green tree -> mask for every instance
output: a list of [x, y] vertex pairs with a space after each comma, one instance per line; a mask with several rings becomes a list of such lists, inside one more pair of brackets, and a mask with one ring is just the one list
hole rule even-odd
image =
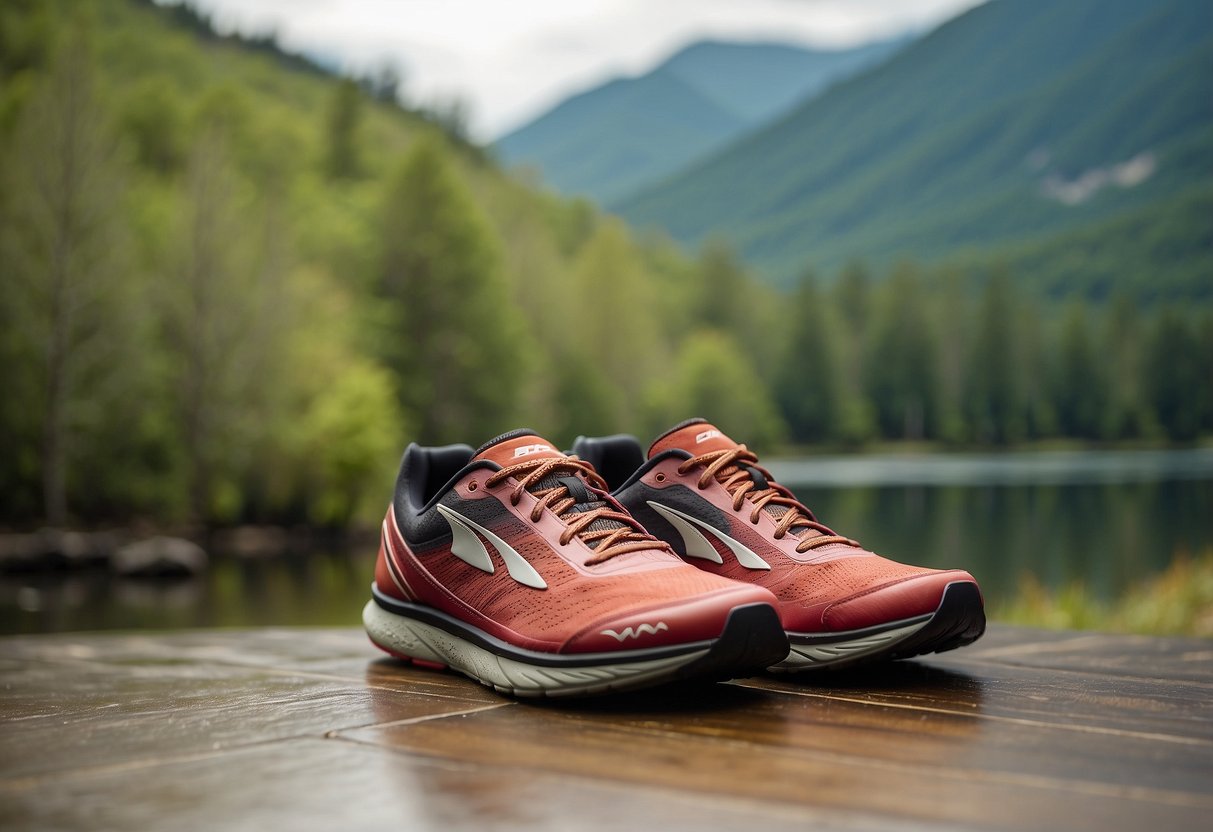
[[120, 128], [133, 140], [138, 161], [145, 166], [161, 173], [170, 173], [179, 170], [184, 163], [187, 147], [185, 114], [171, 82], [162, 76], [153, 76], [143, 80], [126, 95], [120, 117]]
[[845, 267], [833, 287], [830, 300], [836, 313], [840, 331], [836, 340], [840, 373], [840, 399], [837, 430], [840, 437], [851, 444], [860, 444], [871, 438], [877, 430], [875, 409], [867, 395], [865, 381], [866, 349], [870, 340], [869, 328], [871, 321], [871, 282], [867, 268], [858, 261], [853, 261]]
[[1200, 415], [1201, 430], [1205, 432], [1213, 432], [1213, 311], [1205, 310], [1198, 319], [1196, 328], [1198, 345], [1200, 383], [1198, 385], [1197, 408]]
[[0, 77], [10, 77], [19, 72], [42, 66], [53, 54], [56, 11], [47, 0], [9, 0], [0, 9]]
[[938, 295], [932, 311], [932, 325], [937, 335], [937, 365], [939, 369], [939, 434], [943, 439], [954, 442], [966, 440], [968, 434], [964, 411], [964, 397], [968, 351], [971, 335], [970, 294], [965, 274], [955, 269], [947, 269], [937, 276]]
[[937, 380], [934, 345], [919, 278], [913, 267], [902, 265], [897, 268], [882, 288], [882, 297], [874, 327], [872, 348], [866, 370], [867, 391], [875, 408], [880, 429], [885, 436], [912, 439], [923, 439], [932, 428]]
[[187, 165], [182, 222], [174, 279], [164, 290], [166, 336], [170, 352], [177, 360], [179, 389], [177, 402], [188, 481], [188, 502], [192, 519], [201, 523], [236, 511], [239, 501], [235, 483], [252, 416], [249, 406], [252, 390], [269, 379], [259, 378], [252, 354], [253, 339], [258, 330], [255, 272], [251, 263], [248, 216], [250, 204], [249, 192], [228, 157], [228, 136], [221, 121], [210, 125], [194, 144]]
[[1065, 435], [1086, 438], [1097, 438], [1101, 435], [1107, 406], [1107, 393], [1102, 361], [1095, 354], [1087, 323], [1085, 310], [1081, 302], [1075, 301], [1069, 305], [1064, 319], [1052, 374], [1052, 398], [1061, 430]]
[[1198, 435], [1201, 425], [1200, 401], [1211, 379], [1207, 376], [1208, 360], [1201, 352], [1202, 343], [1188, 318], [1169, 308], [1165, 308], [1156, 315], [1147, 340], [1142, 364], [1143, 380], [1142, 387], [1161, 427], [1167, 437], [1177, 440], [1191, 440]]
[[5, 341], [16, 362], [5, 369], [6, 399], [27, 392], [16, 427], [37, 430], [43, 514], [51, 525], [62, 525], [68, 518], [70, 476], [83, 434], [104, 421], [106, 398], [129, 369], [114, 361], [130, 330], [124, 314], [127, 298], [122, 237], [123, 166], [110, 126], [96, 96], [91, 46], [83, 31], [74, 30], [22, 114], [6, 169], [3, 230], [4, 320], [13, 327]]
[[746, 354], [735, 339], [721, 332], [709, 330], [695, 334], [686, 340], [676, 358], [670, 380], [655, 382], [649, 392], [649, 421], [652, 425], [667, 426], [690, 415], [703, 416], [726, 431], [745, 438], [750, 446], [759, 449], [770, 449], [784, 439], [786, 429], [768, 390], [745, 358]]
[[413, 148], [389, 182], [381, 214], [381, 254], [377, 292], [388, 310], [380, 336], [380, 352], [395, 375], [403, 411], [416, 420], [420, 441], [467, 441], [467, 437], [488, 436], [511, 425], [521, 387], [530, 366], [532, 347], [517, 309], [512, 305], [501, 267], [498, 241], [437, 142], [426, 138]]
[[1016, 304], [1009, 275], [1000, 271], [993, 275], [985, 286], [977, 315], [976, 334], [971, 351], [966, 397], [970, 423], [977, 439], [983, 442], [1007, 443], [1021, 439], [1025, 431], [1023, 399], [1016, 363], [1019, 347], [1014, 326], [1016, 319]]
[[701, 248], [698, 261], [699, 277], [695, 290], [696, 323], [701, 326], [717, 328], [743, 338], [749, 336], [749, 321], [747, 315], [749, 282], [743, 266], [738, 260], [732, 248], [722, 237], [711, 237]]
[[785, 320], [790, 321], [792, 331], [779, 366], [775, 387], [777, 399], [793, 439], [802, 442], [819, 442], [833, 437], [836, 433], [841, 401], [839, 377], [835, 363], [834, 338], [829, 326], [829, 315], [812, 273], [805, 273], [785, 310]]
[[640, 259], [624, 225], [614, 218], [603, 221], [579, 253], [573, 265], [573, 282], [576, 289], [574, 307], [581, 323], [577, 339], [584, 355], [593, 359], [593, 364], [617, 393], [624, 421], [635, 419], [646, 385], [660, 365], [663, 352], [661, 333], [657, 318], [654, 288], [645, 265]]
[[857, 340], [861, 342], [869, 321], [870, 313], [870, 288], [871, 280], [866, 266], [861, 261], [853, 261], [844, 268], [835, 284], [833, 291], [834, 304], [849, 330], [856, 334]]
[[1125, 293], [1114, 295], [1108, 305], [1098, 343], [1099, 358], [1107, 368], [1107, 385], [1108, 399], [1101, 432], [1109, 438], [1121, 438], [1143, 434], [1148, 420], [1141, 385], [1141, 363], [1142, 337], [1139, 307]]
[[361, 170], [360, 131], [363, 117], [364, 95], [357, 82], [351, 79], [345, 79], [338, 83], [334, 89], [327, 116], [327, 135], [326, 170], [329, 176], [336, 179], [357, 177]]

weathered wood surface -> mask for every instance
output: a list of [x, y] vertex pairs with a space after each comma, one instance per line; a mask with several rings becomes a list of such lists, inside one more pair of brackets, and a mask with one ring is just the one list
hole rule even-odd
[[756, 678], [569, 703], [525, 703], [502, 698], [457, 675], [418, 670], [381, 657], [356, 630], [274, 630], [0, 638], [0, 824], [5, 829], [667, 829], [940, 828], [1207, 829], [1213, 813], [1213, 642], [1050, 632], [995, 626], [983, 640], [965, 650], [846, 675]]

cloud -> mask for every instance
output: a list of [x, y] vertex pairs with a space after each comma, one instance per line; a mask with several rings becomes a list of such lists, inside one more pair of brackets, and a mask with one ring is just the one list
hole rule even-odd
[[742, 3], [731, 0], [513, 0], [507, 3], [485, 0], [196, 0], [197, 5], [213, 13], [219, 26], [247, 32], [275, 31], [287, 48], [332, 57], [350, 71], [363, 71], [390, 60], [404, 70], [406, 94], [415, 102], [427, 103], [459, 97], [469, 105], [474, 134], [487, 140], [541, 112], [569, 94], [616, 76], [642, 73], [684, 45], [704, 37], [735, 40], [774, 40], [823, 46], [847, 46], [928, 27], [978, 3], [972, 0], [752, 0]]

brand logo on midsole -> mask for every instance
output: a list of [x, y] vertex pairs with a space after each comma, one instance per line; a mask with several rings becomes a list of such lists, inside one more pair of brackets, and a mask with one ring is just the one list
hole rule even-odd
[[745, 545], [731, 538], [703, 521], [672, 508], [652, 501], [647, 501], [649, 506], [676, 528], [683, 540], [686, 557], [704, 559], [719, 564], [724, 563], [721, 555], [706, 537], [701, 530], [707, 531], [721, 541], [733, 554], [743, 567], [754, 570], [770, 570], [770, 565]]
[[489, 530], [439, 503], [436, 507], [449, 524], [453, 535], [451, 550], [452, 554], [474, 567], [491, 574], [496, 571], [487, 549], [477, 533], [492, 544], [504, 562], [508, 572], [518, 583], [537, 589], [546, 589], [547, 583], [524, 558], [506, 542]]
[[666, 631], [669, 629], [665, 622], [659, 621], [654, 625], [646, 622], [641, 624], [634, 628], [630, 626], [620, 632], [612, 629], [602, 631], [601, 634], [614, 638], [621, 643], [627, 639], [632, 638], [638, 638], [643, 632], [653, 636], [662, 631]]

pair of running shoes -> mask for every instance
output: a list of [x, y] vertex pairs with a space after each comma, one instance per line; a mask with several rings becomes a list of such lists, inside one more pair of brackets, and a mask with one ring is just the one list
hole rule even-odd
[[475, 450], [466, 445], [407, 448], [383, 528], [371, 597], [362, 616], [372, 643], [395, 657], [426, 667], [455, 669], [503, 693], [521, 696], [573, 696], [636, 689], [683, 679], [724, 680], [763, 671], [794, 672], [843, 667], [949, 650], [974, 642], [985, 630], [983, 600], [975, 579], [965, 571], [920, 568], [887, 560], [826, 527], [761, 465], [755, 454], [700, 418], [678, 424], [655, 440], [646, 454], [634, 436], [579, 437], [568, 455], [530, 430], [511, 430]]

